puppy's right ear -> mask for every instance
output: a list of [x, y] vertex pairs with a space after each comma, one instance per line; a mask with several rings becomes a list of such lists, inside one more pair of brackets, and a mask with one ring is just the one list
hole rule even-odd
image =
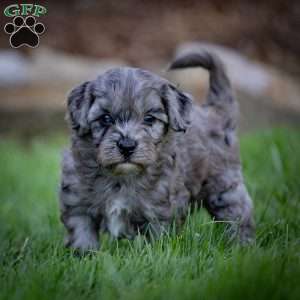
[[174, 131], [186, 131], [190, 124], [190, 113], [192, 106], [192, 100], [191, 96], [181, 91], [171, 84], [164, 84], [161, 90], [161, 94], [164, 104], [166, 108], [169, 119], [169, 123], [171, 127]]
[[76, 131], [79, 136], [82, 136], [88, 133], [90, 129], [87, 122], [87, 115], [90, 108], [94, 99], [92, 92], [92, 86], [91, 82], [87, 81], [76, 87], [69, 94], [67, 103], [68, 107], [68, 113], [67, 118], [69, 119], [72, 129]]

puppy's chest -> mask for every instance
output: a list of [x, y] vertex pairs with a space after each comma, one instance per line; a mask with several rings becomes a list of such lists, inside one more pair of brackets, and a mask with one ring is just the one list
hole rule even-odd
[[185, 191], [182, 179], [173, 172], [167, 176], [163, 176], [154, 184], [149, 184], [149, 181], [143, 181], [141, 178], [121, 183], [109, 178], [99, 178], [99, 181], [96, 181], [94, 187], [94, 193], [91, 204], [90, 211], [94, 216], [101, 216], [104, 227], [115, 237], [122, 237], [120, 236], [130, 237], [134, 236], [137, 228], [146, 226], [150, 223], [158, 223], [161, 221], [165, 222], [169, 220], [171, 222], [174, 215], [180, 214], [184, 211], [188, 201], [188, 195]]
[[134, 233], [131, 223], [132, 215], [135, 210], [133, 203], [135, 199], [133, 199], [127, 195], [121, 194], [117, 194], [112, 197], [106, 201], [105, 205], [102, 212], [104, 216], [103, 223], [104, 221], [104, 227], [109, 231], [112, 236], [117, 237], [121, 237], [121, 236], [125, 237], [130, 238]]
[[[142, 190], [138, 190], [136, 186], [133, 185], [129, 186], [123, 186], [118, 189], [115, 189], [106, 187], [106, 190], [100, 189], [96, 189], [93, 203], [89, 211], [94, 215], [101, 215], [104, 228], [109, 231], [112, 236], [117, 237], [123, 237], [130, 238], [136, 234], [137, 227], [138, 228], [152, 222], [158, 218], [158, 211], [160, 211], [160, 205], [163, 203], [165, 209], [172, 210], [170, 205], [168, 209], [168, 203], [169, 201], [167, 192], [159, 195], [155, 189], [149, 191]], [[158, 200], [161, 196], [161, 201]]]
[[117, 187], [99, 182], [95, 185], [92, 199], [93, 199], [89, 209], [90, 213], [95, 217], [101, 217], [103, 227], [110, 232], [111, 235], [115, 237], [125, 237], [130, 238], [134, 233], [131, 224], [134, 219], [142, 219], [141, 211], [137, 208], [141, 207], [138, 193], [133, 188], [125, 187]]

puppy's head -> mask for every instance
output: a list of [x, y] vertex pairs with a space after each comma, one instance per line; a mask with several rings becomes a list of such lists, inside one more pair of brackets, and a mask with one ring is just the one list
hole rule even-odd
[[76, 138], [83, 139], [94, 147], [97, 153], [96, 158], [99, 166], [114, 174], [137, 174], [146, 170], [148, 166], [156, 162], [163, 145], [167, 142], [171, 131], [185, 131], [189, 123], [189, 113], [191, 105], [191, 98], [177, 89], [166, 80], [144, 70], [129, 68], [121, 68], [108, 71], [94, 81], [84, 83], [72, 90], [68, 99], [68, 107], [69, 119]]

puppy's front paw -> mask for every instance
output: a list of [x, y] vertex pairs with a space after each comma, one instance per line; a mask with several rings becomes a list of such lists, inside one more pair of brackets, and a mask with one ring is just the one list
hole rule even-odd
[[74, 250], [79, 253], [84, 253], [96, 251], [99, 249], [99, 243], [97, 239], [93, 238], [82, 237], [74, 239], [75, 238], [71, 236], [67, 236], [65, 242], [66, 247], [67, 247]]
[[255, 241], [255, 227], [253, 222], [252, 220], [247, 223], [240, 226], [238, 232], [238, 238], [241, 245], [244, 246], [250, 245], [254, 243]]
[[247, 246], [253, 244], [255, 241], [255, 227], [253, 222], [252, 220], [250, 221], [243, 223], [245, 224], [240, 224], [237, 222], [230, 225], [227, 232], [230, 241], [232, 242], [236, 241], [237, 242], [242, 246]]

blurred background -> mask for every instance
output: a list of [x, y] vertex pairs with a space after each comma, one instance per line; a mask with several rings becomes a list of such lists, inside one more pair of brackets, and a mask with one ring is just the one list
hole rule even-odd
[[[129, 65], [149, 69], [167, 77], [172, 81], [194, 95], [199, 102], [203, 99], [207, 86], [207, 74], [200, 70], [166, 73], [165, 68], [175, 54], [193, 50], [204, 45], [216, 52], [223, 58], [236, 91], [241, 107], [241, 131], [300, 124], [300, 2], [296, 0], [268, 0], [262, 1], [216, 0], [158, 1], [128, 0], [124, 1], [100, 0], [102, 1], [41, 1], [37, 4], [45, 6], [49, 12], [37, 20], [46, 25], [46, 31], [40, 37], [40, 45], [34, 49], [24, 46], [13, 50], [9, 44], [9, 36], [2, 30], [5, 24], [12, 19], [1, 15], [0, 54], [0, 135], [17, 135], [21, 137], [36, 135], [43, 135], [47, 132], [66, 131], [66, 125], [64, 119], [66, 95], [71, 88], [82, 81], [93, 78], [113, 66]], [[15, 1], [1, 1], [1, 11], [10, 4]]]

